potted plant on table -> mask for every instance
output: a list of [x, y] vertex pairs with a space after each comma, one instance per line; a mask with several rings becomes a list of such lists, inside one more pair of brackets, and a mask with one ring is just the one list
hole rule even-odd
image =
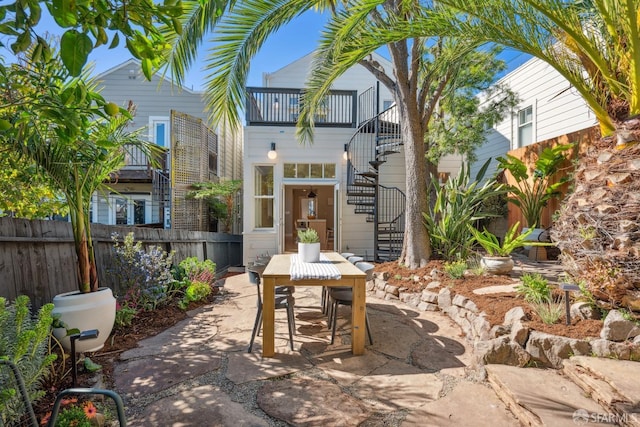
[[508, 154], [504, 157], [498, 157], [499, 168], [509, 172], [515, 181], [515, 184], [507, 184], [509, 195], [508, 201], [519, 207], [525, 220], [525, 227], [535, 229], [529, 236], [529, 240], [538, 240], [538, 236], [544, 229], [535, 227], [541, 227], [540, 221], [543, 209], [550, 200], [561, 196], [560, 187], [570, 180], [570, 176], [566, 175], [556, 182], [551, 181], [560, 171], [560, 167], [567, 158], [565, 152], [573, 148], [573, 144], [565, 144], [544, 148], [535, 162], [532, 172], [523, 160]]
[[320, 240], [317, 231], [310, 228], [298, 230], [298, 253], [302, 262], [318, 262], [320, 254]]
[[494, 274], [508, 274], [512, 271], [514, 264], [511, 254], [515, 249], [528, 245], [537, 246], [548, 246], [552, 244], [545, 242], [533, 242], [526, 240], [534, 229], [530, 229], [523, 233], [517, 233], [521, 223], [517, 222], [508, 230], [502, 242], [492, 233], [485, 229], [481, 232], [472, 226], [468, 226], [475, 240], [488, 254], [481, 257], [481, 266], [488, 272]]
[[[4, 107], [0, 119], [4, 124], [0, 139], [5, 149], [18, 153], [25, 164], [33, 165], [47, 176], [52, 186], [63, 194], [68, 205], [77, 262], [76, 274], [78, 290], [54, 297], [54, 312], [67, 327], [55, 329], [54, 333], [66, 348], [70, 348], [67, 332], [75, 334], [85, 330], [99, 329], [99, 338], [77, 342], [77, 352], [95, 350], [101, 347], [110, 334], [115, 317], [116, 301], [110, 288], [99, 288], [97, 270], [90, 225], [90, 210], [93, 193], [110, 191], [108, 184], [113, 174], [125, 165], [125, 157], [134, 146], [153, 159], [160, 152], [154, 145], [138, 138], [139, 132], [130, 133], [124, 130], [132, 117], [132, 111], [107, 102], [96, 90], [96, 83], [91, 80], [86, 72], [77, 77], [72, 77], [58, 56], [49, 53], [31, 61], [21, 58], [19, 62], [2, 68], [0, 82], [5, 89], [2, 93]], [[78, 304], [82, 307], [76, 314], [73, 310]]]

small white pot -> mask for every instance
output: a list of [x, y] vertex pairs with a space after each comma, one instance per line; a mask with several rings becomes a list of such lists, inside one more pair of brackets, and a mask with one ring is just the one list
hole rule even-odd
[[488, 273], [500, 275], [505, 275], [509, 274], [512, 270], [514, 266], [514, 262], [511, 256], [506, 257], [486, 256], [481, 257], [481, 265]]
[[301, 261], [313, 263], [314, 262], [319, 262], [320, 254], [320, 242], [316, 243], [298, 243], [298, 253]]

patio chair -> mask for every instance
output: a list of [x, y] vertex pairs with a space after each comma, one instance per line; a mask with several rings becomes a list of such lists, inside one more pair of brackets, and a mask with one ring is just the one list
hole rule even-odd
[[[329, 296], [332, 302], [329, 317], [329, 326], [332, 330], [331, 344], [334, 343], [337, 324], [337, 314], [339, 305], [352, 306], [353, 294], [352, 288], [331, 288], [329, 291]], [[373, 273], [374, 265], [366, 262], [359, 262], [355, 264], [360, 270], [366, 273], [366, 280], [368, 281], [373, 278]], [[370, 344], [373, 344], [368, 315], [365, 310], [365, 324]]]
[[[276, 287], [275, 302], [275, 309], [285, 309], [287, 312], [288, 330], [291, 350], [294, 351], [293, 340], [293, 336], [295, 333], [295, 318], [293, 310], [295, 299], [290, 290], [294, 287], [281, 286]], [[260, 287], [261, 281], [261, 271], [257, 271], [256, 266], [250, 266], [248, 270], [250, 282], [256, 285], [257, 303], [257, 311], [251, 338], [247, 353], [251, 353], [255, 338], [257, 336], [262, 325], [262, 313], [263, 307], [262, 296]]]

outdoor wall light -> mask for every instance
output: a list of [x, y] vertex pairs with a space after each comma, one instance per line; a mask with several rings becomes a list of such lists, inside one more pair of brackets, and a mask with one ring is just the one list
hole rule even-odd
[[348, 144], [344, 144], [343, 158], [344, 160], [348, 160]]
[[269, 159], [273, 160], [277, 158], [276, 145], [275, 141], [274, 143], [273, 141], [270, 146], [270, 150], [267, 155]]

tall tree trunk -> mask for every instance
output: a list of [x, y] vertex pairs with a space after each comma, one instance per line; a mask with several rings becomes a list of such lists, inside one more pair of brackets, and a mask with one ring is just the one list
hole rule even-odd
[[429, 236], [426, 228], [423, 223], [422, 212], [428, 212], [427, 205], [425, 146], [423, 139], [422, 128], [418, 111], [399, 104], [400, 112], [400, 120], [405, 153], [406, 179], [406, 200], [405, 233], [402, 252], [398, 262], [412, 269], [424, 267], [429, 261], [431, 252]]

